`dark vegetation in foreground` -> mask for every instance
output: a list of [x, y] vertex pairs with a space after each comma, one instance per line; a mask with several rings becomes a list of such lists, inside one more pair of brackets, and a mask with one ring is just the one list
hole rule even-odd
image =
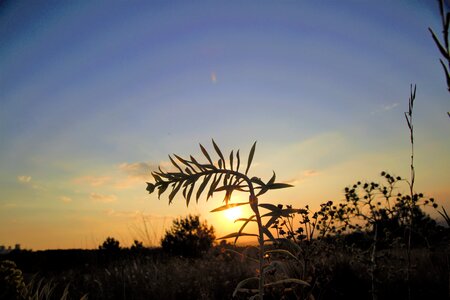
[[[179, 237], [188, 249], [184, 256], [161, 248], [146, 249], [137, 240], [131, 248], [121, 248], [119, 242], [110, 237], [96, 250], [78, 250], [14, 251], [0, 258], [0, 299], [92, 299], [232, 299], [233, 292], [241, 279], [253, 276], [258, 267], [256, 247], [238, 247], [223, 241], [206, 251], [204, 243], [198, 243], [197, 229], [205, 229], [210, 235], [214, 231], [194, 215], [175, 221], [174, 225], [185, 224], [184, 228], [173, 226], [165, 235], [172, 235], [183, 232]], [[449, 229], [438, 225], [433, 220], [425, 218], [428, 234], [434, 238], [424, 243], [424, 236], [414, 235], [410, 257], [399, 237], [379, 237], [378, 248], [374, 254], [373, 234], [369, 231], [358, 231], [348, 234], [308, 240], [298, 228], [292, 238], [279, 238], [279, 244], [268, 246], [278, 250], [285, 249], [291, 253], [295, 253], [295, 257], [276, 251], [265, 258], [267, 263], [277, 261], [280, 269], [292, 278], [300, 278], [308, 282], [311, 286], [297, 286], [289, 284], [267, 288], [264, 299], [373, 299], [372, 285], [375, 278], [377, 299], [407, 299], [408, 291], [412, 293], [409, 299], [447, 299], [449, 295]], [[241, 289], [234, 299], [249, 299], [257, 285]], [[275, 278], [280, 270], [275, 268], [266, 273], [267, 279]], [[288, 229], [280, 222], [277, 230], [288, 237]], [[405, 277], [408, 258], [412, 261], [408, 282]]]

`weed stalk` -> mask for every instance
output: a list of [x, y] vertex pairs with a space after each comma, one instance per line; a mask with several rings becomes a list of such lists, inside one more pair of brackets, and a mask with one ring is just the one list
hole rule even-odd
[[406, 278], [408, 293], [408, 299], [411, 299], [410, 273], [411, 271], [411, 244], [413, 225], [413, 221], [414, 211], [416, 203], [416, 197], [417, 197], [414, 193], [415, 176], [414, 159], [414, 136], [413, 117], [413, 113], [414, 103], [416, 95], [416, 86], [411, 84], [410, 89], [410, 93], [408, 110], [405, 114], [405, 116], [409, 130], [411, 151], [410, 160], [410, 181], [408, 182], [410, 193], [409, 218], [408, 226], [407, 245], [406, 249], [407, 253], [407, 261]]
[[[264, 295], [264, 253], [264, 234], [273, 240], [275, 240], [269, 230], [270, 226], [276, 219], [280, 217], [284, 211], [271, 204], [264, 205], [276, 215], [264, 226], [262, 223], [262, 217], [259, 210], [258, 196], [263, 194], [272, 189], [278, 189], [292, 186], [288, 184], [280, 183], [275, 182], [275, 173], [266, 183], [256, 176], [251, 178], [247, 175], [252, 162], [255, 150], [256, 142], [253, 145], [250, 151], [245, 172], [239, 172], [240, 162], [239, 150], [235, 153], [231, 151], [228, 162], [226, 161], [220, 149], [213, 140], [212, 142], [215, 150], [219, 158], [217, 162], [213, 162], [210, 155], [204, 147], [200, 145], [201, 150], [208, 162], [206, 163], [199, 163], [192, 155], [188, 160], [174, 154], [174, 158], [168, 156], [171, 162], [177, 171], [173, 172], [166, 172], [160, 169], [152, 173], [156, 183], [147, 183], [147, 191], [152, 194], [156, 189], [158, 192], [158, 197], [166, 191], [171, 189], [169, 196], [169, 204], [172, 202], [176, 194], [181, 190], [188, 206], [193, 194], [197, 201], [208, 185], [207, 200], [216, 192], [225, 191], [224, 205], [213, 210], [212, 212], [223, 211], [239, 205], [250, 205], [254, 215], [247, 219], [239, 219], [245, 223], [239, 231], [218, 239], [235, 238], [235, 243], [240, 236], [257, 236], [259, 245], [258, 256], [259, 263], [258, 292], [258, 297], [262, 300]], [[249, 202], [228, 204], [231, 198], [232, 191], [239, 191], [249, 193]], [[243, 232], [244, 227], [251, 221], [256, 221], [258, 228], [258, 234], [246, 233]], [[234, 292], [238, 291], [245, 283], [257, 279], [253, 276], [240, 282]], [[193, 193], [196, 182], [200, 182], [197, 192]], [[300, 280], [296, 280], [296, 284], [302, 284], [307, 285], [307, 283]], [[271, 284], [281, 284], [279, 282]]]

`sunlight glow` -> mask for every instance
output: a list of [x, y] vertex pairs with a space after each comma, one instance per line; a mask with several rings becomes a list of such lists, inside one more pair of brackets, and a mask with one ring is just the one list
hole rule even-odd
[[231, 221], [235, 221], [237, 219], [241, 217], [242, 213], [241, 207], [239, 206], [237, 206], [224, 211], [224, 213], [225, 217]]

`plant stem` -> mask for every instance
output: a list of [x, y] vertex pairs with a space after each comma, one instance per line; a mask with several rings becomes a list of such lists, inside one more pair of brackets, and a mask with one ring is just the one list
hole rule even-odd
[[407, 249], [406, 247], [407, 255], [407, 260], [406, 279], [408, 291], [408, 299], [411, 299], [410, 273], [411, 269], [411, 249], [413, 221], [415, 204], [414, 186], [415, 180], [414, 155], [414, 144], [413, 111], [414, 103], [416, 92], [416, 85], [414, 85], [414, 90], [412, 84], [410, 87], [409, 110], [405, 114], [405, 115], [409, 129], [411, 150], [410, 163], [410, 180], [409, 184], [410, 194], [409, 213], [408, 232]]
[[254, 193], [253, 188], [250, 188], [250, 194], [249, 199], [250, 205], [255, 214], [258, 227], [259, 237], [258, 235], [259, 249], [259, 287], [258, 285], [259, 293], [259, 299], [263, 300], [264, 292], [264, 269], [263, 271], [264, 265], [264, 235], [262, 222], [258, 206], [258, 199]]
[[377, 300], [378, 299], [376, 287], [376, 278], [375, 274], [377, 266], [376, 258], [377, 244], [378, 227], [376, 221], [374, 224], [374, 231], [373, 246], [371, 256], [371, 262], [372, 266], [371, 271], [371, 288], [372, 298], [373, 300]]

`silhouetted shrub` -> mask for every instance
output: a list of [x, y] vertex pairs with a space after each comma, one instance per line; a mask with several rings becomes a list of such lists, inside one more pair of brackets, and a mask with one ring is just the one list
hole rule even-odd
[[108, 250], [106, 251], [116, 252], [120, 250], [120, 242], [115, 239], [112, 237], [107, 237], [107, 238], [103, 243], [103, 244], [99, 246], [99, 249], [102, 250]]
[[16, 265], [13, 261], [6, 260], [0, 262], [0, 299], [26, 299], [26, 295], [27, 293], [22, 272]]
[[143, 250], [144, 248], [143, 243], [138, 241], [139, 240], [134, 240], [134, 242], [132, 246], [130, 248], [131, 251], [138, 251], [138, 252]]
[[161, 242], [162, 247], [165, 252], [176, 255], [180, 255], [190, 257], [198, 257], [200, 256], [212, 247], [215, 237], [214, 232], [214, 228], [208, 226], [206, 221], [202, 223], [200, 221], [199, 216], [194, 216], [190, 215], [186, 217], [174, 220], [171, 228], [167, 230], [165, 235]]

